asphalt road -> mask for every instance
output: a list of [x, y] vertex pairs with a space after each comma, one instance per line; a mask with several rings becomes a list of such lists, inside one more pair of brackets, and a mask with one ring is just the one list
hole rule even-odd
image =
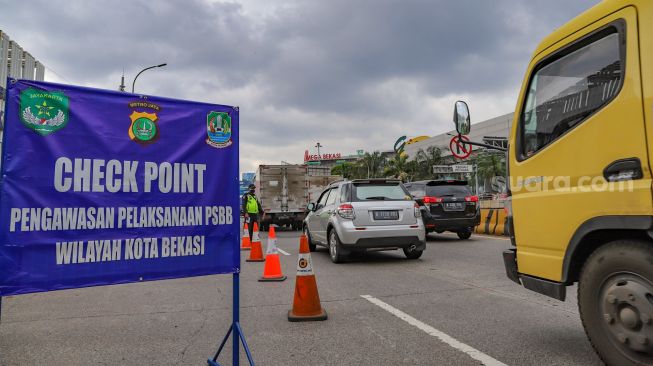
[[[312, 257], [321, 299], [330, 319], [323, 322], [289, 323], [286, 315], [292, 304], [298, 247], [298, 232], [281, 232], [278, 246], [290, 255], [281, 255], [282, 267], [289, 280], [278, 283], [262, 283], [257, 281], [263, 270], [263, 263], [242, 263], [241, 323], [257, 365], [479, 365], [484, 358], [487, 364], [526, 365], [600, 365], [582, 329], [575, 301], [575, 288], [568, 289], [568, 302], [559, 302], [521, 288], [506, 278], [500, 254], [510, 244], [506, 239], [475, 236], [464, 242], [453, 235], [443, 234], [430, 237], [425, 254], [418, 260], [407, 260], [400, 251], [370, 253], [339, 265], [331, 263], [325, 249], [319, 249]], [[43, 293], [4, 298], [0, 328], [0, 365], [205, 365], [206, 358], [212, 356], [231, 321], [231, 276], [207, 276], [193, 278]], [[231, 365], [230, 345], [218, 361]]]

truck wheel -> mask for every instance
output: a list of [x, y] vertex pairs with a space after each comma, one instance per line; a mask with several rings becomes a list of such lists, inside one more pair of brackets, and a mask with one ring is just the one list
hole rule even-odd
[[307, 237], [309, 249], [310, 252], [315, 252], [316, 250], [316, 244], [312, 241], [310, 233], [307, 226], [304, 226], [303, 228], [303, 232]]
[[329, 233], [329, 252], [332, 263], [342, 263], [344, 259], [342, 252], [341, 244], [335, 229], [332, 229]]
[[619, 240], [604, 245], [590, 255], [583, 267], [578, 288], [578, 302], [580, 314], [585, 331], [595, 350], [607, 365], [653, 365], [653, 265], [653, 247], [649, 243], [633, 240]]
[[471, 238], [472, 232], [471, 228], [465, 228], [465, 229], [458, 231], [457, 234], [459, 238], [459, 239], [464, 240]]

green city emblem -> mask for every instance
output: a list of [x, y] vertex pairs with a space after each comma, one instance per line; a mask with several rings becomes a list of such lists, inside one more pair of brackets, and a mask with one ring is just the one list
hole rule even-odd
[[231, 124], [232, 124], [231, 117], [228, 113], [212, 111], [207, 116], [207, 136], [206, 143], [211, 146], [217, 148], [222, 148], [230, 146], [232, 144], [231, 135], [232, 137]]
[[24, 125], [43, 136], [53, 133], [65, 127], [69, 120], [69, 100], [67, 96], [61, 92], [50, 92], [29, 88], [22, 91], [20, 95], [20, 118]]
[[138, 112], [134, 111], [130, 116], [132, 122], [129, 131], [129, 136], [134, 141], [143, 144], [147, 144], [155, 141], [158, 136], [158, 128], [156, 124], [158, 118], [155, 113]]

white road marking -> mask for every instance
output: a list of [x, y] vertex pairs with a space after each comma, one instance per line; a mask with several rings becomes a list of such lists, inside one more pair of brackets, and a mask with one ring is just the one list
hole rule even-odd
[[463, 343], [448, 335], [424, 323], [380, 300], [369, 295], [361, 295], [361, 297], [378, 306], [415, 327], [436, 338], [452, 347], [461, 351], [468, 355], [472, 358], [479, 361], [483, 364], [489, 366], [507, 366], [507, 365], [495, 359], [468, 345]]
[[287, 256], [288, 256], [291, 254], [287, 252], [278, 247], [277, 246], [277, 250], [281, 253]]

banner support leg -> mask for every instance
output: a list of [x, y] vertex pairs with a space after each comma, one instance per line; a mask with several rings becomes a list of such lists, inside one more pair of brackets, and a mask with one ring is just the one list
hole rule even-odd
[[239, 272], [233, 274], [233, 321], [227, 333], [223, 339], [216, 353], [212, 359], [207, 360], [208, 366], [221, 366], [217, 363], [217, 359], [225, 345], [229, 337], [233, 334], [232, 341], [233, 345], [232, 356], [232, 366], [239, 366], [239, 358], [240, 354], [239, 345], [242, 342], [243, 347], [247, 356], [250, 366], [254, 366], [255, 364], [239, 323]]
[[233, 362], [232, 365], [235, 366], [239, 365], [239, 344], [241, 337], [240, 333], [239, 320], [239, 273], [237, 272], [233, 274], [232, 298], [233, 303], [232, 307], [233, 317], [233, 323], [232, 328], [233, 332], [232, 345], [233, 348], [232, 353]]

